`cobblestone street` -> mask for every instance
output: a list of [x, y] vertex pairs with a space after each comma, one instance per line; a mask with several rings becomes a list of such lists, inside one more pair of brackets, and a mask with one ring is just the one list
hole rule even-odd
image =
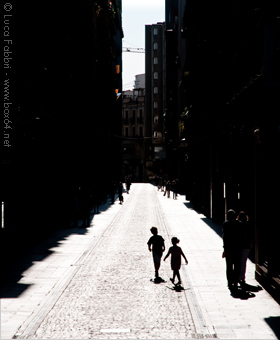
[[[94, 217], [90, 226], [84, 234], [74, 230], [69, 236], [63, 238], [42, 261], [34, 261], [32, 266], [24, 272], [18, 284], [27, 285], [26, 289], [15, 297], [14, 291], [17, 287], [12, 287], [1, 303], [1, 324], [2, 338], [63, 339], [169, 339], [214, 338], [276, 339], [280, 328], [270, 327], [270, 321], [275, 319], [279, 323], [280, 307], [265, 290], [261, 289], [245, 299], [232, 297], [226, 285], [224, 261], [221, 257], [222, 251], [222, 240], [218, 233], [218, 227], [191, 208], [181, 195], [175, 200], [166, 198], [157, 188], [149, 184], [132, 184], [130, 195], [124, 193], [124, 204], [120, 205], [118, 201]], [[167, 251], [171, 244], [170, 240], [172, 236], [176, 236], [181, 240], [180, 245], [189, 261], [189, 266], [182, 265], [181, 272], [184, 290], [175, 291], [169, 279], [171, 277], [170, 258], [160, 266], [160, 276], [166, 281], [159, 284], [153, 283], [154, 273], [152, 254], [148, 251], [147, 242], [151, 235], [150, 230], [151, 226], [157, 226], [160, 234], [165, 240]], [[254, 278], [254, 264], [249, 262], [247, 272], [247, 281], [252, 285], [259, 287]]]

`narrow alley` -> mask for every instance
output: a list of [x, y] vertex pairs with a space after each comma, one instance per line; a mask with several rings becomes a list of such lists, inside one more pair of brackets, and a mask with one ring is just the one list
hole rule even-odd
[[[1, 307], [1, 339], [166, 339], [200, 339], [204, 338], [235, 339], [278, 339], [280, 328], [280, 306], [259, 284], [254, 277], [254, 263], [249, 261], [247, 268], [247, 281], [251, 286], [251, 292], [243, 296], [233, 296], [228, 289], [225, 272], [225, 261], [222, 257], [221, 227], [194, 210], [184, 197], [179, 195], [177, 200], [167, 197], [153, 185], [133, 183], [129, 194], [124, 193], [124, 204], [114, 203], [101, 206], [100, 214], [94, 215], [90, 227], [86, 229], [76, 228], [60, 231], [36, 247], [22, 259], [17, 281], [2, 292]], [[153, 282], [154, 274], [152, 254], [148, 251], [147, 242], [151, 235], [150, 230], [154, 225], [165, 240], [166, 252], [171, 245], [171, 237], [176, 236], [180, 239], [180, 244], [190, 264], [181, 266], [182, 290], [176, 290], [169, 279], [172, 275], [169, 259], [161, 263], [160, 274], [164, 281], [157, 284]]]

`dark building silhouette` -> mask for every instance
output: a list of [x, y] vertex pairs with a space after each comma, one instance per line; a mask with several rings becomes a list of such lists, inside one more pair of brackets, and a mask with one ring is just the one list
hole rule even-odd
[[166, 130], [165, 123], [166, 93], [166, 62], [165, 23], [159, 22], [158, 23], [145, 26], [145, 49], [146, 53], [145, 58], [145, 82], [146, 86], [145, 107], [145, 113], [146, 117], [145, 124], [146, 136], [151, 138], [146, 143], [146, 151], [145, 155], [146, 161], [146, 169], [150, 179], [154, 177], [154, 174], [158, 174], [160, 170], [166, 168], [166, 149], [165, 134]]
[[280, 256], [277, 241], [278, 223], [275, 219], [275, 213], [279, 205], [279, 183], [280, 147], [279, 143], [280, 109], [279, 101], [280, 85], [280, 50], [279, 3], [251, 1], [245, 3], [237, 2], [214, 2], [186, 0], [171, 1], [166, 0], [166, 43], [173, 47], [167, 56], [167, 88], [167, 106], [171, 123], [169, 127], [173, 143], [171, 156], [173, 160], [173, 172], [177, 173], [186, 193], [186, 197], [201, 211], [218, 222], [223, 222], [227, 208], [246, 211], [255, 227], [255, 248], [256, 276], [279, 300], [280, 282]]
[[165, 138], [167, 157], [167, 173], [173, 178], [177, 178], [177, 165], [179, 136], [178, 131], [178, 71], [180, 63], [178, 48], [179, 41], [178, 24], [178, 17], [179, 13], [178, 9], [179, 1], [171, 1], [167, 0], [165, 13], [166, 15], [166, 23], [165, 21], [166, 29], [166, 98], [165, 121]]
[[10, 111], [12, 124], [10, 149], [4, 147], [2, 159], [3, 175], [1, 196], [5, 211], [5, 230], [14, 230], [23, 234], [31, 230], [30, 237], [36, 238], [44, 229], [48, 230], [54, 227], [67, 225], [73, 209], [72, 204], [77, 188], [93, 188], [98, 183], [100, 197], [105, 197], [112, 178], [116, 178], [121, 175], [121, 141], [113, 136], [121, 134], [121, 101], [117, 95], [122, 89], [122, 41], [121, 0], [71, 1], [14, 1], [11, 22], [11, 34], [13, 54], [10, 73], [12, 77], [10, 89], [11, 101]]

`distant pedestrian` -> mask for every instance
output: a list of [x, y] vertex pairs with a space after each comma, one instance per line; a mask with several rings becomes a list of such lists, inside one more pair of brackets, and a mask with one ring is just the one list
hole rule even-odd
[[241, 211], [236, 219], [241, 222], [241, 245], [242, 249], [241, 258], [241, 264], [239, 280], [240, 283], [243, 288], [246, 286], [246, 266], [248, 257], [252, 247], [252, 232], [251, 227], [249, 223], [249, 219], [245, 212]]
[[159, 178], [158, 190], [161, 190], [162, 193], [163, 190], [163, 178], [161, 175]]
[[177, 181], [175, 180], [173, 180], [172, 183], [173, 199], [177, 199], [177, 195], [178, 189]]
[[167, 197], [170, 198], [171, 183], [170, 180], [167, 180], [165, 187], [164, 197], [167, 193]]
[[167, 197], [170, 198], [171, 185], [171, 181], [169, 179], [166, 184]]
[[241, 222], [236, 219], [236, 214], [234, 210], [230, 209], [227, 213], [227, 220], [223, 224], [223, 243], [224, 249], [223, 256], [226, 260], [226, 273], [228, 284], [228, 288], [231, 290], [235, 290], [238, 288], [238, 284], [240, 272], [241, 264], [241, 251], [242, 253], [241, 238], [242, 233], [241, 230]]
[[126, 176], [126, 191], [128, 195], [129, 193], [131, 184], [131, 180], [130, 176]]
[[175, 279], [177, 275], [178, 281], [177, 285], [178, 284], [181, 284], [181, 279], [179, 269], [180, 271], [181, 265], [181, 255], [185, 260], [186, 264], [188, 264], [188, 261], [181, 248], [177, 245], [180, 241], [177, 237], [173, 237], [171, 240], [173, 246], [169, 248], [168, 252], [164, 259], [164, 261], [167, 259], [170, 254], [171, 254], [171, 268], [173, 271], [173, 278], [170, 279], [173, 284], [175, 284]]
[[154, 179], [156, 187], [159, 188], [159, 177], [156, 175]]
[[150, 230], [153, 235], [154, 236], [150, 237], [149, 241], [147, 242], [149, 251], [153, 253], [153, 257], [155, 272], [155, 280], [159, 280], [159, 270], [161, 262], [161, 258], [163, 253], [165, 250], [165, 245], [163, 237], [160, 235], [158, 235], [158, 230], [157, 228], [153, 226]]
[[120, 180], [118, 187], [118, 192], [119, 200], [120, 204], [122, 204], [124, 200], [123, 197], [123, 184]]

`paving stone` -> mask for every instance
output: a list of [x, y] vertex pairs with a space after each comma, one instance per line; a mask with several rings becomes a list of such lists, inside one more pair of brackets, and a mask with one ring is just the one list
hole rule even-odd
[[[186, 204], [183, 196], [179, 196], [177, 200], [169, 199], [150, 184], [133, 184], [129, 195], [125, 195], [124, 206], [116, 203], [100, 214], [95, 216], [90, 227], [83, 235], [76, 229], [66, 237], [62, 235], [61, 239], [48, 256], [39, 261], [24, 272], [19, 284], [26, 284], [26, 288], [22, 293], [18, 286], [18, 297], [2, 299], [2, 338], [6, 338], [69, 339], [186, 339], [197, 338], [276, 339], [276, 335], [264, 320], [269, 316], [280, 316], [280, 307], [265, 290], [255, 293], [256, 297], [245, 300], [234, 298], [226, 288], [225, 261], [221, 258], [222, 250], [222, 239], [210, 226], [212, 222]], [[157, 226], [160, 233], [166, 241], [166, 251], [171, 244], [171, 237], [176, 236], [181, 240], [180, 244], [189, 261], [189, 266], [182, 265], [181, 272], [184, 290], [177, 292], [168, 279], [172, 274], [169, 259], [161, 265], [160, 274], [165, 281], [157, 285], [151, 281], [154, 274], [152, 255], [148, 250], [147, 242], [151, 234], [149, 229], [153, 225]], [[248, 282], [253, 285], [258, 285], [254, 278], [254, 264], [248, 263], [247, 276]], [[15, 315], [16, 327], [7, 327]]]

